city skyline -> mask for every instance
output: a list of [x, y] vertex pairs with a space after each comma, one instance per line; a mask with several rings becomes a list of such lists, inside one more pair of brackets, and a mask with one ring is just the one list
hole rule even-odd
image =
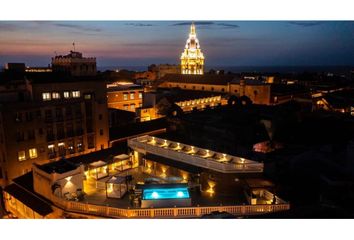
[[[97, 57], [97, 66], [137, 66], [162, 63], [178, 64], [192, 21], [58, 21], [33, 21], [29, 22], [13, 21], [1, 21], [0, 29], [0, 64], [3, 65], [8, 62], [24, 62], [30, 66], [45, 66], [49, 64], [52, 56], [59, 55], [64, 55], [73, 49], [73, 41], [77, 50], [88, 56]], [[199, 39], [206, 58], [205, 66], [292, 66], [315, 65], [351, 65], [354, 61], [354, 25], [352, 21], [194, 21]]]

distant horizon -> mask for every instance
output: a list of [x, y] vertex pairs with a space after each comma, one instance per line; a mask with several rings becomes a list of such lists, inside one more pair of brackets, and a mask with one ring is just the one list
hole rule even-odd
[[[96, 57], [98, 66], [113, 66], [117, 65], [134, 66], [144, 66], [153, 63], [178, 63], [189, 33], [191, 21], [24, 21], [0, 21], [0, 66], [8, 62], [24, 62], [30, 66], [47, 66], [50, 62], [51, 57], [57, 55], [64, 55], [75, 48], [83, 53], [84, 57]], [[354, 65], [354, 21], [194, 21], [200, 45], [205, 57], [205, 65], [210, 66], [314, 66]]]
[[[257, 65], [250, 66], [234, 65], [205, 65], [205, 72], [212, 70], [223, 70], [226, 72], [235, 72], [233, 73], [242, 72], [273, 72], [286, 73], [295, 72], [297, 73], [309, 71], [316, 72], [330, 72], [339, 73], [348, 72], [354, 71], [354, 65], [263, 65], [265, 66]], [[141, 71], [147, 71], [149, 65], [156, 64], [156, 65], [163, 64], [168, 64], [166, 63], [152, 63], [148, 65], [125, 65], [97, 66], [97, 71], [105, 71], [124, 70], [140, 72]], [[35, 66], [30, 66], [26, 64], [26, 67], [48, 67], [48, 65], [44, 66], [43, 65]], [[0, 66], [0, 69], [3, 70], [5, 66]], [[16, 62], [19, 63], [24, 63], [22, 62]]]

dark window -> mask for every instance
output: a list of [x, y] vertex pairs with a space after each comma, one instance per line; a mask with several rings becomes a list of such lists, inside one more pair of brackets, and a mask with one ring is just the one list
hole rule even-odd
[[18, 112], [17, 112], [15, 117], [15, 121], [18, 122], [22, 122], [22, 113]]
[[99, 114], [99, 120], [102, 120], [102, 116], [103, 118], [102, 114]]
[[56, 111], [56, 117], [57, 121], [63, 121], [63, 113], [61, 108], [56, 108], [55, 113]]
[[75, 108], [75, 113], [76, 117], [82, 117], [81, 106], [80, 105], [76, 105]]
[[90, 135], [92, 136], [88, 136], [87, 138], [88, 148], [91, 149], [95, 147], [94, 140], [94, 136]]
[[53, 127], [51, 126], [47, 126], [47, 141], [54, 141], [54, 134]]
[[91, 118], [88, 118], [86, 121], [86, 129], [88, 133], [92, 133], [93, 131], [93, 122]]
[[61, 139], [65, 138], [65, 136], [64, 127], [62, 123], [56, 125], [57, 131], [57, 139]]
[[28, 122], [33, 120], [32, 112], [26, 112], [26, 121], [28, 121]]
[[44, 129], [40, 128], [39, 127], [38, 132], [41, 136], [43, 134], [43, 130]]
[[102, 137], [103, 133], [103, 129], [100, 129], [100, 134]]
[[32, 140], [35, 139], [35, 132], [32, 128], [32, 130], [28, 130], [28, 140]]
[[20, 131], [17, 131], [16, 136], [16, 140], [19, 141], [24, 141], [24, 132]]
[[65, 111], [65, 115], [67, 119], [72, 119], [72, 110], [71, 106], [66, 106]]
[[37, 119], [41, 119], [42, 115], [40, 110], [38, 110], [37, 109], [36, 114]]
[[82, 122], [81, 121], [77, 121], [76, 124], [76, 135], [78, 136], [83, 135], [83, 131]]
[[71, 122], [67, 122], [66, 125], [66, 132], [68, 137], [72, 137], [74, 136], [74, 132], [73, 123]]
[[52, 111], [50, 110], [45, 110], [45, 120], [47, 121], [51, 121], [52, 119]]

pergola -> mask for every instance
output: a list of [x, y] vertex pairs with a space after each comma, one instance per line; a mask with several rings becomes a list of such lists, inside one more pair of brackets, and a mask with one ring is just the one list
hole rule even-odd
[[100, 160], [95, 162], [94, 162], [89, 165], [89, 175], [96, 179], [96, 180], [109, 176], [109, 172], [108, 163], [104, 161]]
[[115, 170], [120, 171], [126, 170], [126, 169], [131, 167], [131, 165], [127, 167], [128, 162], [131, 161], [131, 156], [130, 156], [126, 154], [122, 154], [115, 156], [113, 159], [113, 166]]
[[112, 176], [105, 182], [106, 190], [106, 197], [109, 198], [122, 198], [127, 191], [128, 190], [128, 186], [126, 180], [126, 178], [121, 176]]

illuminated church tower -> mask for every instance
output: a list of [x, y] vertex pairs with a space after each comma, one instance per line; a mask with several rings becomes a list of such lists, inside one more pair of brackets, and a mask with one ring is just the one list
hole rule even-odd
[[190, 32], [189, 37], [187, 40], [184, 51], [181, 56], [181, 73], [184, 74], [203, 74], [204, 66], [204, 56], [202, 52], [201, 51], [199, 41], [197, 38], [194, 23], [192, 23]]

